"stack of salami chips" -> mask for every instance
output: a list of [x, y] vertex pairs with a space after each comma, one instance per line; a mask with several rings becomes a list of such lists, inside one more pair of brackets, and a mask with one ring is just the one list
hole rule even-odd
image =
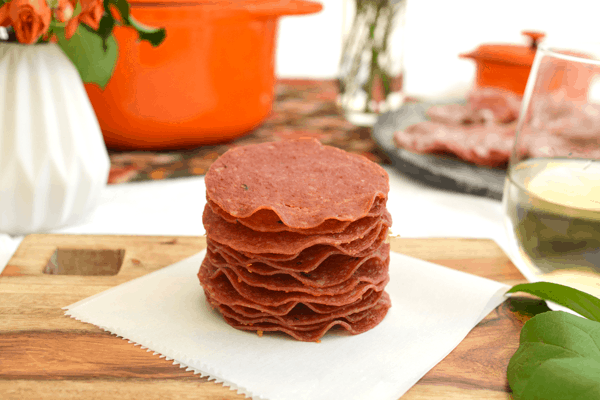
[[384, 289], [389, 280], [389, 245], [385, 242], [392, 220], [386, 209], [387, 194], [389, 190], [388, 176], [382, 168], [363, 157], [321, 144], [312, 138], [239, 147], [228, 151], [213, 164], [206, 176], [207, 204], [203, 216], [208, 248], [198, 275], [209, 304], [221, 313], [227, 323], [237, 329], [255, 331], [260, 335], [268, 331], [281, 331], [301, 341], [317, 341], [331, 328], [337, 326], [352, 334], [362, 333], [378, 325], [384, 318], [391, 304]]

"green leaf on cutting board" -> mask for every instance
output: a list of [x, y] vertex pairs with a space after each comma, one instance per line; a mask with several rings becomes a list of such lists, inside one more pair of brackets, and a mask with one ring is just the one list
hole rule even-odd
[[537, 315], [525, 323], [520, 336], [520, 346], [509, 362], [507, 373], [508, 381], [516, 400], [591, 399], [600, 399], [600, 321], [600, 299], [579, 290], [559, 284], [544, 282], [537, 282], [513, 286], [507, 293], [525, 292], [556, 303], [571, 309], [586, 318], [559, 311], [549, 311]]
[[507, 293], [525, 292], [537, 296], [544, 300], [548, 300], [565, 307], [569, 308], [582, 316], [594, 321], [600, 321], [600, 299], [589, 294], [570, 287], [554, 283], [546, 282], [536, 282], [517, 285], [511, 288]]
[[600, 399], [600, 323], [559, 311], [552, 311], [540, 314], [529, 320], [523, 327], [520, 337], [520, 346], [509, 362], [507, 373], [508, 380], [515, 400], [590, 399]]

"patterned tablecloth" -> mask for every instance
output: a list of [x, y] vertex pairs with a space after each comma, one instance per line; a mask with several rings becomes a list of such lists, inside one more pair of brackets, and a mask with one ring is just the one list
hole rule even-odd
[[197, 175], [204, 175], [214, 160], [230, 148], [237, 146], [292, 138], [311, 137], [319, 139], [323, 144], [334, 146], [350, 152], [363, 155], [375, 162], [385, 164], [391, 163], [386, 155], [379, 151], [371, 136], [371, 128], [358, 127], [346, 121], [340, 109], [336, 104], [338, 89], [336, 81], [281, 80], [275, 85], [276, 97], [271, 115], [264, 123], [246, 135], [231, 142], [219, 145], [203, 146], [195, 149], [182, 151], [154, 152], [143, 151], [125, 152], [109, 151], [111, 162], [109, 183], [113, 184], [137, 181], [166, 179]]

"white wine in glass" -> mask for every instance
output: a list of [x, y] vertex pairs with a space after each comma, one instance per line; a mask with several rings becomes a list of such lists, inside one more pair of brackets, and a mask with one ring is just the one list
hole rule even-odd
[[512, 155], [509, 163], [503, 198], [503, 205], [511, 259], [529, 281], [549, 281], [569, 285], [600, 297], [600, 44], [574, 47], [567, 50], [540, 46], [537, 51], [524, 95]]

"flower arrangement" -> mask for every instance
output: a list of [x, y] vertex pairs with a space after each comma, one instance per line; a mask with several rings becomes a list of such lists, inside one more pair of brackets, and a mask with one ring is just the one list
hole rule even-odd
[[118, 25], [126, 26], [136, 30], [141, 41], [147, 41], [153, 46], [158, 46], [166, 37], [165, 29], [147, 27], [135, 20], [130, 12], [130, 6], [127, 0], [0, 0], [0, 27], [7, 27], [8, 42], [16, 42], [27, 45], [51, 42], [57, 43], [76, 66], [84, 82], [95, 83], [103, 88], [108, 82], [116, 64], [118, 52], [118, 46], [113, 34], [113, 28]]

